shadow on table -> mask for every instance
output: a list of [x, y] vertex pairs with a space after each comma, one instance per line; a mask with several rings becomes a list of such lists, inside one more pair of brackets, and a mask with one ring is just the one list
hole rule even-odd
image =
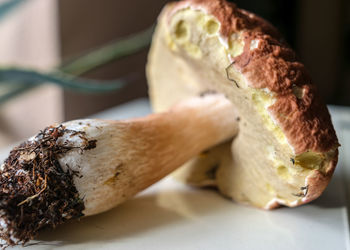
[[[212, 190], [190, 191], [180, 190], [164, 192], [149, 195], [145, 194], [137, 197], [121, 205], [116, 208], [102, 214], [81, 219], [80, 221], [71, 221], [66, 224], [60, 226], [54, 230], [47, 230], [42, 232], [38, 238], [39, 242], [34, 244], [53, 245], [60, 246], [70, 244], [75, 244], [91, 242], [107, 242], [112, 240], [121, 239], [132, 238], [151, 230], [157, 230], [158, 228], [181, 222], [184, 220], [189, 221], [199, 218], [205, 217], [206, 214], [215, 213], [219, 213], [222, 208], [227, 207], [227, 202], [233, 203], [220, 196]], [[229, 209], [234, 209], [238, 205], [232, 204]], [[201, 192], [200, 196], [197, 192]]]
[[285, 216], [302, 216], [309, 215], [308, 219], [313, 217], [308, 213], [314, 213], [313, 206], [321, 208], [335, 208], [346, 207], [346, 202], [343, 178], [338, 172], [334, 176], [330, 184], [321, 197], [312, 203], [290, 211], [289, 208], [283, 208], [273, 212], [265, 212], [261, 210], [242, 206], [222, 197], [214, 190], [199, 190], [188, 188], [163, 191], [150, 194], [145, 193], [121, 205], [116, 208], [102, 214], [81, 219], [80, 221], [70, 221], [54, 230], [46, 230], [41, 233], [36, 244], [43, 245], [62, 246], [79, 244], [91, 242], [110, 242], [114, 240], [125, 240], [134, 238], [153, 230], [159, 230], [172, 224], [202, 220], [207, 216], [218, 213], [231, 213], [242, 212], [242, 207], [246, 210], [253, 210], [246, 214], [259, 217], [263, 215], [270, 221]]

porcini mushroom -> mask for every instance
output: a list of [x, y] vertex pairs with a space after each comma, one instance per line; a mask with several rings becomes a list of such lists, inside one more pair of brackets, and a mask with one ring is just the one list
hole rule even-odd
[[0, 238], [10, 245], [26, 242], [34, 237], [40, 229], [48, 226], [53, 228], [71, 218], [94, 215], [110, 209], [123, 202], [167, 175], [203, 150], [233, 137], [237, 133], [236, 112], [231, 103], [221, 94], [205, 94], [200, 97], [193, 97], [176, 105], [165, 113], [151, 115], [141, 118], [121, 121], [91, 120], [77, 120], [46, 128], [37, 135], [12, 150], [8, 158], [1, 167], [0, 174]]
[[222, 194], [239, 202], [266, 209], [272, 209], [282, 205], [293, 207], [312, 201], [320, 195], [328, 184], [337, 163], [339, 144], [327, 108], [320, 100], [309, 76], [291, 48], [287, 45], [273, 26], [253, 13], [237, 8], [235, 4], [222, 0], [187, 0], [168, 4], [161, 13], [153, 40], [147, 70], [151, 101], [155, 111], [163, 111], [176, 102], [204, 91], [214, 91], [225, 94], [237, 109], [239, 118], [239, 132], [233, 142], [215, 147], [189, 161], [176, 173], [180, 180], [195, 186], [216, 186]]

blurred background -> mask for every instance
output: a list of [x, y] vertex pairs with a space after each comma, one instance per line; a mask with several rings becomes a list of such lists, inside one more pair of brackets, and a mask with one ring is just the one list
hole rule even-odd
[[[52, 123], [84, 117], [139, 97], [147, 97], [147, 88], [144, 69], [151, 32], [149, 28], [154, 24], [159, 13], [166, 0], [130, 1], [112, 0], [0, 0], [0, 148], [34, 134], [39, 130]], [[288, 42], [297, 52], [300, 58], [305, 64], [317, 85], [324, 100], [329, 104], [350, 105], [350, 0], [235, 0], [238, 6], [258, 14], [277, 26]], [[81, 80], [57, 74], [57, 70], [67, 73], [71, 76], [79, 76]], [[109, 81], [113, 81], [115, 88], [104, 88]], [[93, 82], [85, 80], [90, 89], [84, 87], [85, 78], [98, 80]], [[126, 83], [120, 90], [120, 82]], [[57, 84], [42, 84], [49, 81]]]

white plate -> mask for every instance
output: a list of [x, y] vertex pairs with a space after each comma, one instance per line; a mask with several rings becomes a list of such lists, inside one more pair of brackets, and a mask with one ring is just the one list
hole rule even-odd
[[[324, 250], [341, 249], [349, 249], [349, 229], [347, 195], [345, 182], [349, 171], [345, 168], [350, 166], [349, 155], [345, 158], [342, 150], [341, 158], [334, 177], [324, 194], [316, 201], [298, 208], [283, 208], [273, 211], [265, 211], [239, 205], [218, 195], [214, 190], [206, 190], [194, 189], [178, 183], [169, 177], [151, 187], [133, 199], [110, 211], [103, 214], [82, 219], [78, 221], [71, 221], [53, 230], [47, 230], [41, 233], [37, 242], [31, 245], [25, 249], [180, 249], [293, 249]], [[105, 112], [93, 117], [114, 119], [139, 116], [150, 113], [148, 100], [142, 99]], [[344, 150], [350, 149], [350, 145], [346, 144], [345, 137], [350, 143], [350, 113], [349, 109], [340, 110], [336, 108], [332, 108], [337, 129]]]

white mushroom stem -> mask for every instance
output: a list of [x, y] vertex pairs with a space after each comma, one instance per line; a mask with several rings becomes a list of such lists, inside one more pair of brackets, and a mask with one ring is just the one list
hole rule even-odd
[[[167, 112], [147, 116], [142, 118], [120, 121], [88, 120], [81, 120], [64, 123], [65, 128], [77, 131], [84, 131], [88, 140], [97, 140], [97, 145], [95, 149], [86, 151], [74, 150], [64, 155], [60, 160], [61, 166], [67, 166], [71, 169], [78, 171], [81, 177], [75, 177], [74, 181], [79, 194], [84, 200], [85, 208], [83, 212], [86, 216], [96, 214], [107, 210], [123, 202], [167, 175], [193, 157], [206, 149], [231, 138], [237, 133], [236, 114], [232, 104], [222, 95], [214, 94], [201, 97], [194, 97], [175, 106]], [[72, 145], [79, 146], [82, 142], [78, 136], [67, 135], [61, 139], [67, 141]]]

